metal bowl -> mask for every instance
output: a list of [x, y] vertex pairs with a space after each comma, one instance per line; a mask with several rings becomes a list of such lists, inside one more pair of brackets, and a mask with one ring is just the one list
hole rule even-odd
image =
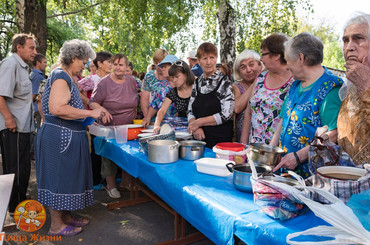
[[203, 157], [204, 153], [204, 148], [206, 144], [207, 143], [203, 141], [191, 140], [182, 140], [184, 141], [180, 141], [180, 148], [179, 150], [180, 158], [186, 160], [195, 160], [200, 158]]
[[249, 152], [251, 160], [257, 165], [261, 166], [262, 165], [267, 165], [273, 167], [277, 158], [281, 156], [281, 155], [284, 151], [280, 148], [275, 146], [272, 146], [261, 143], [251, 143], [250, 146], [250, 152]]
[[[245, 164], [239, 164], [235, 165], [232, 163], [227, 163], [226, 166], [230, 172], [233, 172], [233, 181], [234, 187], [240, 191], [251, 193], [253, 193], [251, 180], [250, 179], [252, 175], [252, 171], [250, 166]], [[256, 170], [258, 175], [269, 172], [270, 170], [268, 167], [264, 166], [256, 166]]]

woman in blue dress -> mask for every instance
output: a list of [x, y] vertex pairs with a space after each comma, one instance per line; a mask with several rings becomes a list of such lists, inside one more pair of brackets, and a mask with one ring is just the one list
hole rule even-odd
[[314, 137], [316, 131], [318, 127], [328, 126], [328, 136], [334, 142], [336, 141], [337, 129], [337, 118], [341, 103], [338, 92], [343, 82], [341, 79], [334, 75], [326, 68], [322, 66], [323, 56], [323, 45], [320, 39], [313, 35], [308, 33], [302, 33], [285, 43], [285, 56], [288, 68], [292, 73], [295, 80], [291, 86], [287, 98], [282, 106], [280, 114], [281, 119], [270, 144], [275, 145], [279, 144], [285, 153], [280, 162], [272, 171], [276, 171], [282, 168], [290, 169], [294, 170], [303, 177], [306, 178], [310, 175], [308, 168], [308, 154], [309, 144]]
[[89, 58], [93, 59], [96, 55], [87, 42], [78, 40], [72, 40], [64, 43], [59, 56], [60, 67], [53, 70], [48, 78], [42, 100], [42, 108], [45, 118], [44, 124], [38, 132], [35, 150], [36, 169], [38, 192], [38, 201], [50, 208], [51, 220], [49, 235], [72, 236], [82, 231], [81, 226], [88, 225], [88, 220], [80, 218], [73, 218], [70, 211], [83, 209], [93, 203], [93, 190], [91, 162], [86, 131], [86, 126], [82, 124], [86, 117], [100, 118], [104, 114], [102, 109], [90, 110], [84, 110], [83, 104], [78, 89], [71, 78], [83, 70]]

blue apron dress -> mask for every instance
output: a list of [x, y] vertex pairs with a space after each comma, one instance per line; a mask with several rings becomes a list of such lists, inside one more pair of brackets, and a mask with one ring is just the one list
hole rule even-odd
[[[311, 89], [307, 91], [305, 91], [299, 96], [298, 91], [301, 81], [295, 81], [292, 85], [289, 91], [288, 99], [285, 110], [279, 144], [286, 154], [287, 153], [296, 152], [308, 145], [314, 137], [317, 128], [323, 126], [320, 117], [319, 110], [327, 94], [335, 87], [340, 87], [343, 83], [341, 79], [333, 75], [330, 71], [325, 68], [324, 74], [316, 81]], [[298, 166], [297, 173], [301, 175], [302, 177], [307, 178], [310, 174], [308, 167], [308, 163], [307, 161], [300, 166]]]
[[46, 84], [42, 100], [42, 107], [45, 117], [45, 122], [38, 132], [36, 140], [35, 154], [37, 183], [38, 189], [38, 201], [45, 206], [47, 206], [54, 210], [79, 210], [93, 204], [93, 183], [91, 163], [86, 127], [82, 125], [83, 119], [75, 120], [65, 120], [51, 114], [49, 110], [49, 97], [52, 84], [55, 80], [60, 79], [66, 80], [70, 88], [71, 98], [69, 105], [79, 109], [83, 109], [82, 101], [78, 89], [67, 74], [62, 69], [58, 68], [51, 73]]

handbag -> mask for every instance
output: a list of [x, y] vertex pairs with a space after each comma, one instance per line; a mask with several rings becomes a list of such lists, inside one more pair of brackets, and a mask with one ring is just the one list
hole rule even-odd
[[321, 137], [316, 135], [311, 143], [309, 147], [308, 167], [311, 174], [314, 175], [316, 174], [317, 168], [325, 166], [346, 166], [357, 167], [353, 161], [347, 153], [343, 151], [343, 150], [340, 146], [335, 144], [329, 140], [328, 136]]

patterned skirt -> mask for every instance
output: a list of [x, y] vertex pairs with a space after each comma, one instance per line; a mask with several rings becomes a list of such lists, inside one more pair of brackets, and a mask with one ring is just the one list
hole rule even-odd
[[38, 132], [35, 147], [36, 172], [38, 191], [38, 201], [54, 210], [79, 210], [93, 204], [93, 183], [91, 163], [88, 140], [86, 130], [78, 124], [66, 124], [62, 125], [46, 121]]

